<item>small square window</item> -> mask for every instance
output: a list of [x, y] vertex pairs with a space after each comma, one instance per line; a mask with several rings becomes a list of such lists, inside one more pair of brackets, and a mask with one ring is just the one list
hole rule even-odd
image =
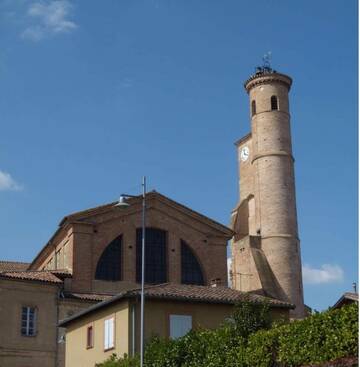
[[183, 336], [187, 334], [192, 328], [192, 316], [190, 315], [170, 315], [170, 338], [175, 339]]

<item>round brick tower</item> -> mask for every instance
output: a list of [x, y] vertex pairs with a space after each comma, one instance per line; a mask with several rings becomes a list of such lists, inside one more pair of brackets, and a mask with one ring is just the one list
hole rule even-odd
[[249, 96], [251, 117], [252, 153], [250, 157], [250, 161], [253, 171], [254, 195], [256, 212], [257, 234], [261, 240], [261, 249], [265, 256], [276, 281], [277, 296], [296, 305], [296, 309], [292, 313], [292, 317], [304, 317], [304, 309], [300, 245], [298, 234], [294, 171], [294, 159], [292, 153], [289, 106], [288, 94], [293, 80], [286, 75], [278, 73], [269, 68], [261, 68], [243, 84]]

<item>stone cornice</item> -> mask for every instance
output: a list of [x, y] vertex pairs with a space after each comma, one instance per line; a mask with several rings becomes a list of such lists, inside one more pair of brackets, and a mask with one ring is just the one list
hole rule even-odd
[[253, 158], [251, 162], [252, 163], [258, 159], [261, 158], [271, 156], [284, 156], [290, 158], [294, 163], [294, 157], [290, 153], [283, 151], [271, 151], [267, 152], [264, 152], [260, 154], [256, 154]]
[[285, 85], [288, 89], [289, 91], [292, 84], [292, 79], [288, 76], [284, 74], [277, 73], [273, 72], [275, 73], [260, 73], [252, 75], [244, 84], [245, 90], [246, 88], [247, 94], [253, 88], [260, 85], [268, 84], [277, 83]]

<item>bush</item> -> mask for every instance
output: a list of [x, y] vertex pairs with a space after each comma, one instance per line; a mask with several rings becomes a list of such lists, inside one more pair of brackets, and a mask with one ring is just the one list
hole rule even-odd
[[112, 354], [107, 360], [102, 363], [94, 365], [96, 366], [94, 367], [139, 367], [140, 365], [139, 359], [136, 357], [129, 357], [125, 354], [122, 358], [118, 358], [116, 354]]
[[[257, 305], [246, 303], [237, 306], [233, 318], [217, 330], [202, 330], [192, 331], [185, 336], [176, 340], [162, 340], [154, 337], [146, 346], [144, 361], [145, 367], [291, 367], [324, 362], [346, 357], [358, 355], [358, 304], [353, 304], [337, 310], [331, 310], [313, 315], [303, 320], [283, 325], [274, 325], [269, 331], [270, 323], [268, 305]], [[139, 367], [139, 357], [118, 359], [114, 356], [97, 367]]]

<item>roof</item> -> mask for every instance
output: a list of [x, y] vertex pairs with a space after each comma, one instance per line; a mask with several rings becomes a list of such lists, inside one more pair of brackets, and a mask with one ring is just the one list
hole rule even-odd
[[57, 284], [58, 283], [62, 283], [62, 280], [50, 271], [10, 271], [8, 272], [1, 272], [0, 274], [0, 278], [10, 279], [15, 280], [24, 280], [37, 281]]
[[[166, 283], [157, 285], [145, 287], [145, 298], [155, 300], [179, 301], [200, 303], [221, 304], [228, 304], [233, 305], [239, 302], [247, 300], [254, 303], [268, 302], [270, 307], [289, 308], [294, 308], [294, 305], [272, 298], [240, 291], [226, 287], [218, 287], [191, 285]], [[140, 298], [141, 288], [131, 289], [133, 290], [124, 291], [109, 299], [88, 308], [59, 323], [59, 326], [64, 327], [68, 325], [73, 321], [98, 310], [114, 304], [119, 301], [134, 298]]]
[[[164, 195], [154, 190], [146, 193], [146, 197], [150, 199], [152, 198], [156, 198], [174, 205], [178, 208], [184, 210], [193, 215], [197, 217], [198, 220], [204, 221], [221, 231], [225, 234], [231, 237], [233, 234], [232, 230], [228, 227], [198, 212], [180, 203], [175, 201]], [[103, 213], [113, 209], [116, 202], [111, 203], [107, 204], [88, 209], [70, 214], [64, 217], [60, 223], [60, 225], [67, 221], [74, 221], [84, 219], [87, 217], [92, 216], [99, 213]], [[142, 195], [129, 198], [129, 200], [139, 201], [142, 199]]]
[[252, 133], [251, 132], [247, 134], [241, 138], [237, 140], [234, 144], [235, 146], [239, 146], [242, 143], [246, 141], [252, 137]]
[[332, 307], [333, 308], [339, 308], [346, 304], [354, 302], [358, 302], [358, 300], [359, 298], [357, 293], [349, 292], [345, 292], [340, 298]]
[[63, 294], [64, 298], [68, 298], [72, 299], [90, 301], [103, 301], [109, 299], [113, 297], [113, 295], [106, 294], [84, 293], [80, 293], [64, 292]]
[[0, 272], [9, 271], [25, 271], [29, 267], [30, 263], [23, 262], [7, 261], [0, 261]]

